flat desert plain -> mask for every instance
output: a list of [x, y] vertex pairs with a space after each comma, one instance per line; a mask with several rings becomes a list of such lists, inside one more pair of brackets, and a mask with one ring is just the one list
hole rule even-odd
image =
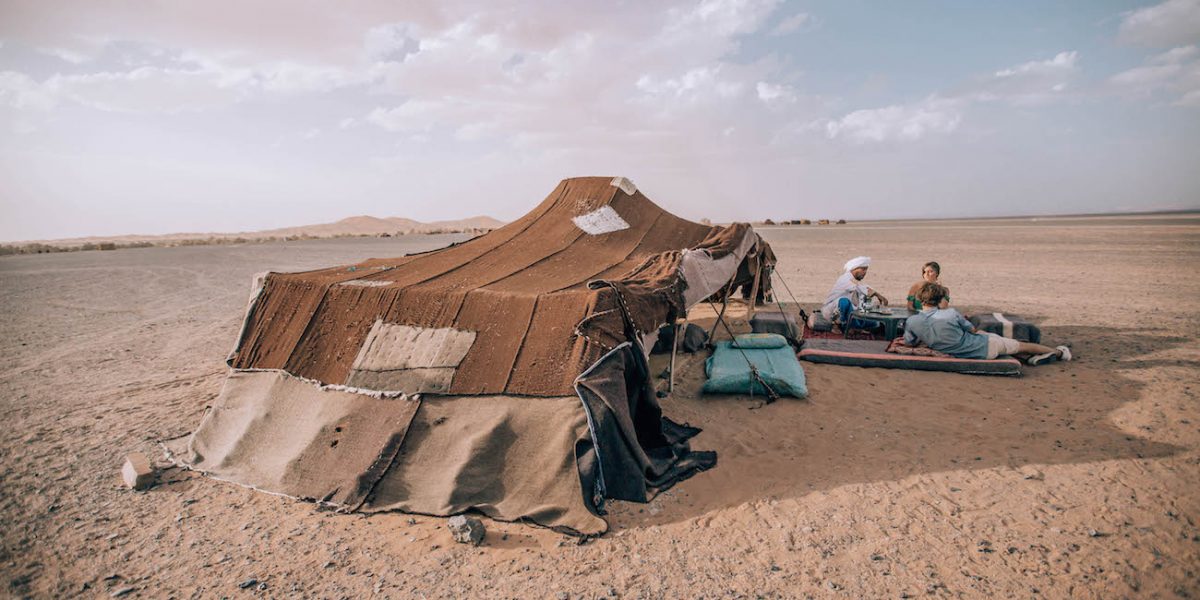
[[762, 405], [759, 398], [699, 395], [703, 357], [684, 355], [675, 393], [662, 401], [669, 417], [704, 428], [692, 446], [719, 452], [719, 463], [646, 504], [613, 503], [608, 534], [583, 544], [543, 528], [485, 520], [489, 536], [480, 548], [454, 544], [441, 518], [404, 515], [349, 516], [170, 468], [148, 492], [128, 491], [119, 482], [123, 455], [136, 450], [160, 458], [158, 441], [189, 434], [220, 389], [255, 272], [336, 265], [438, 247], [463, 236], [426, 236], [18, 256], [0, 258], [0, 566], [5, 594], [15, 597], [237, 598], [264, 597], [520, 598], [921, 597], [1196, 597], [1200, 588], [1200, 215], [879, 223], [760, 229], [779, 256], [779, 271], [803, 306], [819, 303], [847, 258], [864, 253], [874, 258], [867, 282], [899, 302], [926, 260], [939, 260], [955, 305], [965, 312], [1000, 310], [1035, 320], [1048, 341], [1072, 343], [1077, 361], [1026, 369], [1019, 379], [804, 364], [811, 396]]

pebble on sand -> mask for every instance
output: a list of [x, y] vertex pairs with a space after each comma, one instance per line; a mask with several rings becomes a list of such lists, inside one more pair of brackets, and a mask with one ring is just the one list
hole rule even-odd
[[463, 515], [458, 515], [449, 519], [447, 526], [450, 530], [455, 541], [459, 543], [470, 544], [477, 546], [481, 544], [486, 534], [486, 530], [483, 524], [479, 519]]

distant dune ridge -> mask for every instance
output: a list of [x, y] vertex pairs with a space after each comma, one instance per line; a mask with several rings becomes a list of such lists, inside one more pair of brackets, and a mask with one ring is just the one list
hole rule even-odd
[[138, 235], [96, 236], [76, 238], [15, 242], [0, 244], [0, 254], [29, 253], [133, 247], [236, 243], [277, 239], [301, 239], [438, 233], [481, 233], [503, 226], [504, 222], [488, 216], [477, 216], [455, 220], [437, 221], [426, 223], [400, 217], [383, 218], [361, 215], [346, 218], [333, 223], [309, 225], [248, 232], [226, 233], [178, 233], [154, 235]]

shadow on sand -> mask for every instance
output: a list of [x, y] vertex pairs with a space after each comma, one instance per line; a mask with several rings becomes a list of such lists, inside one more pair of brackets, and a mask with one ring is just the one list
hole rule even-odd
[[[1116, 428], [1109, 415], [1121, 405], [1139, 400], [1144, 386], [1125, 373], [1161, 362], [1138, 360], [1150, 352], [1174, 348], [1188, 340], [1158, 332], [1092, 327], [1054, 327], [1043, 342], [1070, 341], [1078, 358], [1075, 362], [1023, 368], [1022, 377], [992, 377], [802, 363], [807, 374], [810, 393], [808, 400], [783, 399], [757, 410], [746, 410], [762, 400], [741, 396], [700, 396], [704, 358], [701, 354], [683, 357], [674, 395], [663, 401], [665, 415], [705, 429], [693, 442], [694, 448], [718, 451], [718, 466], [687, 481], [649, 505], [613, 503], [608, 517], [614, 531], [680, 521], [750, 501], [791, 498], [848, 484], [898, 480], [917, 474], [1042, 464], [1085, 463], [1118, 459], [1166, 457], [1184, 449], [1146, 439]], [[651, 372], [660, 373], [667, 358], [655, 356]]]

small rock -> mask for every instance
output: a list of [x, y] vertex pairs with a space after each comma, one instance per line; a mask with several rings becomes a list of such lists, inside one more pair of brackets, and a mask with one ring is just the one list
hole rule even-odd
[[260, 582], [257, 587], [258, 590], [267, 590], [268, 588], [268, 584], [264, 582]]
[[841, 589], [841, 585], [831, 580], [826, 580], [826, 587], [831, 590], [836, 591]]
[[417, 524], [417, 522], [415, 518], [410, 518], [406, 521], [409, 525], [413, 525]]
[[1106, 534], [1095, 529], [1089, 529], [1087, 533], [1088, 533], [1089, 537], [1097, 538], [1100, 537], [1104, 537]]
[[567, 592], [558, 592], [556, 595], [557, 600], [569, 600], [570, 596]]
[[121, 597], [131, 593], [136, 589], [133, 587], [124, 587], [111, 592], [110, 596], [114, 598]]
[[1019, 470], [1024, 480], [1044, 481], [1045, 477], [1041, 471], [1031, 467], [1025, 467]]
[[132, 489], [140, 491], [147, 489], [152, 485], [155, 477], [155, 473], [151, 466], [149, 460], [141, 453], [135, 452], [126, 456], [124, 464], [122, 468], [122, 477], [125, 485]]
[[247, 589], [254, 586], [258, 584], [259, 582], [256, 577], [252, 577], [238, 584], [239, 589]]

